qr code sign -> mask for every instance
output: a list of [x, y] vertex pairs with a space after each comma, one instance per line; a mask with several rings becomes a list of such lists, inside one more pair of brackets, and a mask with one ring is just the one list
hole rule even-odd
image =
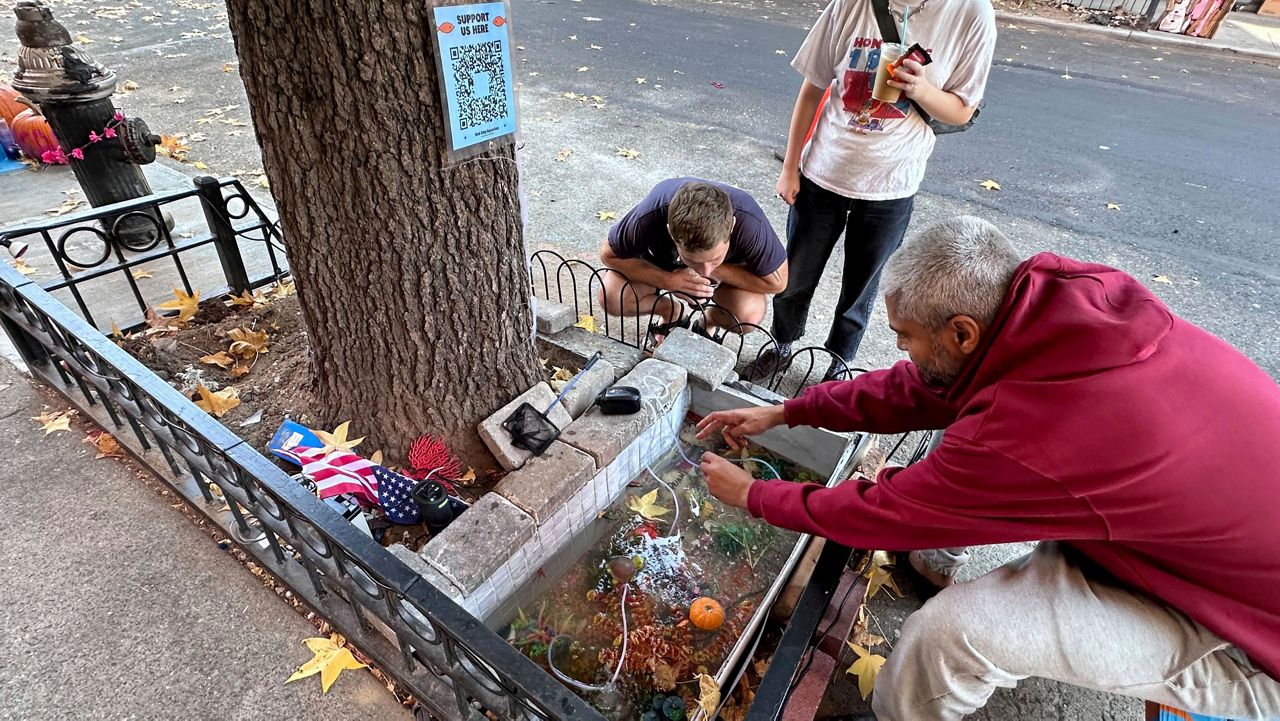
[[458, 106], [457, 110], [459, 127], [464, 130], [494, 122], [508, 116], [508, 102], [505, 87], [501, 80], [506, 71], [501, 42], [493, 41], [450, 47], [449, 52], [452, 63]]

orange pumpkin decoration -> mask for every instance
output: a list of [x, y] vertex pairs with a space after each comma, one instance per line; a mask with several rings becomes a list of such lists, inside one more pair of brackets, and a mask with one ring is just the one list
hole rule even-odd
[[16, 100], [20, 97], [20, 94], [8, 85], [0, 84], [0, 119], [3, 119], [11, 128], [17, 115], [25, 111], [28, 108]]
[[30, 158], [38, 160], [42, 158], [44, 152], [58, 148], [59, 144], [48, 123], [39, 110], [24, 101], [28, 108], [16, 116], [11, 126], [15, 141], [22, 152]]
[[694, 600], [690, 607], [689, 617], [695, 627], [704, 631], [716, 631], [724, 624], [725, 616], [723, 608], [719, 602], [712, 598], [706, 597], [701, 597]]

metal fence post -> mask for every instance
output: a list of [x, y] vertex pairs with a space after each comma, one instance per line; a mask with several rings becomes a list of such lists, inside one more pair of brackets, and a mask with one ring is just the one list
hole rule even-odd
[[194, 179], [195, 186], [202, 203], [202, 208], [230, 290], [233, 295], [239, 295], [250, 290], [251, 284], [240, 251], [237, 237], [230, 218], [220, 184], [217, 179], [207, 176], [201, 176]]

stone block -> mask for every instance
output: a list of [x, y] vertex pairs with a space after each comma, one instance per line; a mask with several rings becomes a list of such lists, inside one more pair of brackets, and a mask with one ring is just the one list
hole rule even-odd
[[596, 472], [594, 458], [557, 439], [543, 456], [531, 458], [522, 468], [507, 475], [493, 490], [531, 516], [539, 526], [543, 525], [550, 517], [563, 507], [576, 492], [583, 488]]
[[574, 420], [561, 404], [555, 402], [556, 395], [548, 383], [542, 381], [495, 412], [478, 426], [478, 432], [484, 442], [505, 470], [514, 470], [520, 468], [533, 453], [513, 446], [510, 433], [502, 427], [502, 422], [508, 418], [521, 403], [527, 402], [542, 413], [551, 405], [548, 417], [558, 428], [563, 429]]
[[679, 400], [687, 385], [687, 371], [680, 366], [651, 358], [640, 362], [627, 374], [618, 380], [615, 385], [636, 387], [640, 392], [645, 411], [650, 420], [656, 420], [657, 416], [669, 409]]
[[603, 468], [615, 459], [623, 449], [633, 442], [644, 432], [651, 418], [645, 410], [628, 415], [605, 415], [597, 408], [593, 408], [565, 428], [560, 440], [591, 456], [597, 468]]
[[450, 581], [415, 552], [404, 545], [396, 543], [386, 548], [396, 557], [442, 592], [456, 602], [460, 601], [463, 595], [459, 587]]
[[687, 329], [677, 328], [671, 332], [654, 353], [653, 358], [682, 367], [687, 371], [689, 384], [705, 390], [711, 390], [733, 378], [737, 357], [733, 350]]
[[535, 523], [530, 516], [497, 493], [487, 493], [422, 548], [421, 555], [427, 563], [460, 589], [464, 596], [472, 593], [534, 535]]
[[576, 321], [574, 308], [570, 305], [540, 298], [535, 298], [535, 311], [537, 332], [547, 334], [556, 334], [574, 325]]
[[578, 418], [590, 408], [599, 394], [613, 383], [616, 377], [615, 368], [606, 360], [601, 358], [579, 378], [572, 388], [561, 400], [561, 404], [573, 418]]
[[582, 362], [598, 350], [602, 352], [603, 358], [611, 363], [616, 374], [620, 375], [628, 371], [644, 359], [644, 354], [641, 350], [608, 337], [602, 334], [594, 334], [580, 328], [571, 327], [555, 335], [540, 334], [539, 340], [547, 345], [582, 359]]

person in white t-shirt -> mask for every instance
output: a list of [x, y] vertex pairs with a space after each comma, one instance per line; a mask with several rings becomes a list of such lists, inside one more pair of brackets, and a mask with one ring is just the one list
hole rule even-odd
[[[776, 191], [791, 207], [787, 226], [790, 275], [786, 289], [773, 298], [773, 333], [778, 345], [762, 355], [751, 374], [756, 379], [768, 377], [790, 360], [793, 343], [803, 336], [812, 297], [839, 237], [846, 236], [841, 291], [825, 347], [848, 364], [855, 357], [874, 301], [881, 267], [902, 241], [936, 136], [920, 110], [942, 123], [966, 124], [982, 99], [997, 36], [991, 0], [889, 0], [889, 11], [900, 28], [904, 13], [908, 18], [903, 45], [920, 44], [933, 59], [926, 67], [907, 59], [890, 82], [903, 92], [898, 103], [884, 103], [870, 97], [883, 42], [871, 0], [832, 0], [815, 24], [791, 64], [804, 78], [792, 115], [785, 158]], [[825, 379], [839, 378], [843, 367], [834, 358]], [[812, 126], [812, 136], [806, 147], [805, 136]], [[820, 102], [829, 87], [830, 100]]]

